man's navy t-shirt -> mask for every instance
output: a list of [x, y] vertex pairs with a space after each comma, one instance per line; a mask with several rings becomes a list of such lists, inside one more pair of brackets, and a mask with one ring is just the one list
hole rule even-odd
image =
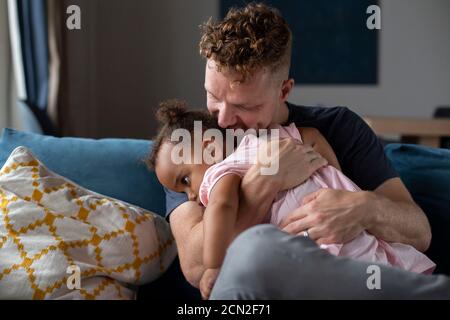
[[[385, 154], [383, 146], [377, 137], [367, 124], [355, 113], [345, 107], [334, 107], [330, 108], [322, 107], [312, 107], [298, 106], [288, 103], [289, 115], [288, 121], [284, 125], [295, 123], [297, 127], [313, 127], [319, 130], [331, 146], [335, 153], [343, 173], [348, 177], [363, 190], [368, 190], [373, 191], [385, 181], [398, 176]], [[183, 193], [177, 193], [166, 189], [166, 220], [175, 208], [188, 200], [187, 196]]]

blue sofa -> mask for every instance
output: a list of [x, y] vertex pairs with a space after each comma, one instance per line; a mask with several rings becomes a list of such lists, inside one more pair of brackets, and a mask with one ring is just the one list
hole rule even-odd
[[[144, 162], [145, 156], [150, 152], [151, 142], [144, 140], [118, 139], [106, 139], [98, 140], [75, 138], [58, 138], [13, 130], [5, 129], [0, 140], [0, 169], [6, 161], [10, 153], [18, 146], [26, 146], [51, 170], [69, 179], [90, 190], [134, 204], [163, 216], [165, 211], [165, 194], [154, 173], [148, 171]], [[150, 298], [167, 300], [171, 299], [182, 300], [197, 300], [201, 299], [199, 291], [188, 283], [182, 275], [178, 259], [176, 259], [162, 277], [150, 284], [140, 288], [138, 298], [146, 299]]]
[[[147, 170], [143, 161], [151, 147], [151, 141], [124, 139], [106, 139], [98, 140], [75, 138], [58, 138], [5, 129], [0, 140], [0, 168], [16, 146], [25, 146], [31, 149], [36, 156], [52, 170], [91, 190], [137, 205], [163, 216], [165, 209], [165, 197], [164, 192], [155, 175]], [[432, 245], [427, 253], [438, 265], [436, 272], [450, 274], [450, 150], [434, 149], [411, 145], [391, 144], [386, 146], [386, 153], [398, 171], [417, 202], [427, 214], [432, 225], [433, 237]], [[185, 280], [180, 268], [179, 261], [175, 260], [163, 276], [154, 282], [140, 288], [138, 299], [155, 299], [196, 300], [200, 299], [199, 291]]]

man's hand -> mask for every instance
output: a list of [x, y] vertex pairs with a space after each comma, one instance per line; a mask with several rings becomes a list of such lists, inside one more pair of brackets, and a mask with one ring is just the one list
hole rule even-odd
[[[327, 164], [327, 160], [314, 150], [311, 146], [302, 144], [298, 141], [294, 139], [285, 139], [261, 143], [259, 152], [267, 157], [264, 164], [258, 162], [249, 168], [241, 183], [241, 188], [238, 218], [234, 238], [245, 230], [255, 225], [263, 223], [267, 223], [267, 214], [278, 192], [292, 188], [304, 182], [316, 171]], [[261, 175], [262, 168], [267, 166], [272, 167], [273, 162], [278, 162], [278, 172], [274, 175]], [[273, 148], [273, 143], [279, 143], [279, 148]]]
[[302, 206], [289, 215], [281, 224], [282, 229], [287, 232], [294, 235], [301, 235], [304, 231], [308, 232], [310, 238], [318, 244], [347, 243], [357, 237], [363, 230], [368, 229], [365, 218], [370, 214], [372, 204], [369, 192], [353, 192], [341, 190], [325, 189], [321, 189], [306, 196], [303, 200]]
[[215, 269], [206, 269], [201, 279], [199, 288], [203, 299], [208, 300], [218, 275], [220, 271], [220, 267]]
[[[316, 171], [320, 168], [328, 164], [327, 160], [314, 150], [311, 146], [301, 143], [297, 140], [289, 138], [269, 142], [260, 146], [261, 150], [259, 151], [264, 155], [268, 155], [268, 163], [272, 164], [277, 161], [279, 162], [278, 171], [273, 177], [275, 180], [274, 182], [280, 187], [279, 191], [287, 190], [299, 185], [305, 181]], [[279, 143], [278, 151], [271, 145], [274, 143]], [[265, 163], [266, 164], [260, 164], [261, 167], [269, 166]], [[271, 150], [276, 150], [272, 154]], [[267, 152], [266, 148], [270, 149]]]

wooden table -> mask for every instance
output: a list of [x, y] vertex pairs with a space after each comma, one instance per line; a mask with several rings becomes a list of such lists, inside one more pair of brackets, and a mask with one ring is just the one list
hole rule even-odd
[[367, 117], [362, 117], [377, 135], [390, 134], [399, 135], [403, 140], [406, 138], [416, 138], [419, 144], [421, 144], [433, 147], [440, 147], [440, 138], [445, 137], [450, 137], [450, 119], [429, 119], [407, 118], [377, 117], [365, 116]]

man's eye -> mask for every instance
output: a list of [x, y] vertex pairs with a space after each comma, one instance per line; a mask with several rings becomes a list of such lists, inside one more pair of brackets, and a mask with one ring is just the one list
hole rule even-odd
[[254, 105], [246, 107], [247, 110], [250, 111], [256, 111], [260, 109], [261, 109], [262, 106], [260, 105]]
[[188, 186], [190, 184], [190, 180], [188, 176], [184, 176], [181, 180], [181, 183], [184, 185]]
[[260, 109], [261, 107], [261, 105], [249, 106], [244, 106], [238, 105], [236, 106], [239, 110], [246, 111], [256, 111]]
[[214, 96], [212, 94], [208, 93], [207, 97], [212, 100], [217, 101], [218, 99]]

